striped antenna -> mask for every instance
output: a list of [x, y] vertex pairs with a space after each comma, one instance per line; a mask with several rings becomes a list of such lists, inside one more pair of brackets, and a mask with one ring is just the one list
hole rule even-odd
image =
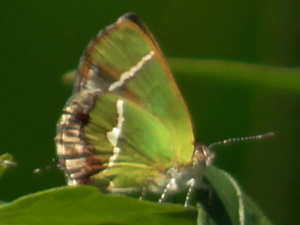
[[222, 141], [218, 141], [213, 143], [208, 146], [209, 149], [211, 149], [216, 146], [229, 144], [230, 143], [245, 141], [254, 140], [258, 140], [270, 137], [275, 135], [275, 133], [273, 132], [270, 132], [266, 133], [252, 136], [242, 137], [232, 138], [226, 139]]
[[58, 162], [57, 158], [52, 158], [52, 162], [49, 164], [43, 167], [40, 167], [33, 170], [33, 173], [36, 174], [41, 174], [45, 172], [45, 171], [54, 170], [52, 169], [57, 169], [58, 167], [57, 160]]

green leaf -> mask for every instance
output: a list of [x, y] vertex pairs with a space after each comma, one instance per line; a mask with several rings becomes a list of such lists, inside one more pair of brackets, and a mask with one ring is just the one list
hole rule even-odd
[[[223, 225], [226, 219], [222, 218], [222, 212], [219, 210], [213, 212], [209, 209], [211, 206], [202, 207], [202, 203], [197, 204], [197, 210], [193, 207], [184, 208], [182, 205], [170, 204], [159, 204], [155, 202], [143, 201], [127, 197], [114, 195], [101, 194], [97, 188], [89, 186], [80, 186], [76, 187], [66, 187], [51, 189], [22, 197], [10, 203], [0, 206], [0, 224], [38, 224], [42, 225], [53, 224], [131, 224], [170, 224], [174, 225], [178, 224]], [[230, 223], [234, 225], [272, 225], [269, 221], [258, 208], [241, 190], [234, 179], [230, 175], [223, 171], [212, 166], [208, 168], [206, 176], [216, 194], [220, 199], [219, 203], [211, 203], [224, 205], [225, 211], [228, 215]]]
[[197, 225], [216, 225], [216, 223], [210, 218], [205, 210], [205, 208], [199, 203], [197, 204], [198, 214], [197, 221]]
[[233, 225], [245, 225], [243, 224], [252, 225], [271, 225], [271, 223], [263, 214], [260, 210], [255, 204], [252, 200], [245, 195], [235, 180], [226, 172], [212, 166], [207, 169], [206, 173], [206, 177], [214, 190], [220, 199]]
[[0, 224], [31, 224], [48, 225], [62, 224], [66, 225], [71, 224], [78, 225], [121, 224], [170, 224], [174, 225], [191, 224], [196, 224], [197, 216], [197, 211], [193, 208], [185, 209], [182, 205], [168, 204], [159, 204], [154, 202], [142, 201], [122, 196], [116, 196], [101, 194], [98, 189], [90, 186], [81, 186], [79, 187], [66, 187], [53, 189], [25, 196], [18, 199], [9, 204], [0, 206]]
[[268, 66], [264, 65], [245, 63], [229, 61], [215, 60], [207, 60], [175, 58], [170, 58], [168, 61], [172, 70], [174, 74], [187, 74], [190, 76], [205, 77], [209, 77], [209, 79], [215, 79], [219, 81], [225, 80], [223, 81], [239, 82], [245, 85], [257, 85], [263, 87], [273, 88], [276, 90], [286, 91], [291, 93], [298, 94], [300, 93], [300, 68]]

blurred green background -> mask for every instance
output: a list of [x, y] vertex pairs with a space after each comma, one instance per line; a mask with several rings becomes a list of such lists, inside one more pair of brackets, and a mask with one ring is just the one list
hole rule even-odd
[[[167, 56], [179, 58], [212, 59], [250, 63], [270, 66], [299, 67], [300, 51], [299, 43], [300, 37], [300, 2], [296, 0], [281, 1], [277, 0], [188, 0], [182, 1], [170, 0], [160, 1], [156, 0], [148, 1], [83, 0], [13, 1], [1, 0], [0, 5], [0, 51], [1, 63], [0, 100], [1, 104], [0, 121], [1, 153], [11, 152], [19, 166], [11, 171], [0, 181], [0, 200], [9, 201], [26, 194], [65, 184], [63, 175], [56, 169], [47, 171], [40, 175], [32, 174], [35, 168], [49, 165], [55, 156], [55, 147], [53, 139], [55, 135], [55, 126], [72, 88], [62, 83], [62, 74], [69, 70], [76, 68], [80, 57], [89, 40], [101, 29], [112, 23], [125, 12], [136, 12], [149, 26]], [[204, 75], [191, 75], [178, 71], [176, 61], [171, 61], [171, 65], [175, 70], [174, 74], [190, 109], [194, 122], [197, 139], [206, 144], [230, 137], [246, 136], [271, 131], [276, 133], [275, 137], [260, 141], [247, 142], [216, 148], [217, 156], [215, 164], [233, 175], [252, 199], [257, 203], [274, 224], [299, 224], [299, 201], [300, 141], [298, 137], [300, 132], [300, 83], [295, 83], [300, 75], [280, 74], [288, 82], [292, 82], [295, 88], [291, 89], [262, 84], [258, 81], [253, 83], [241, 82], [240, 77], [232, 78], [220, 77]]]

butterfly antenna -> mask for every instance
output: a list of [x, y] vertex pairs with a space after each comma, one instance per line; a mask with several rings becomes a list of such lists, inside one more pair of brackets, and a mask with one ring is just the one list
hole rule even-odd
[[266, 133], [252, 136], [242, 137], [232, 138], [226, 139], [222, 141], [218, 141], [211, 144], [207, 147], [210, 149], [214, 148], [216, 146], [229, 144], [230, 143], [239, 142], [253, 140], [258, 140], [270, 137], [275, 135], [275, 133], [273, 132], [270, 132]]
[[57, 169], [58, 167], [57, 160], [56, 158], [52, 158], [52, 162], [49, 164], [43, 167], [40, 167], [33, 170], [33, 173], [36, 174], [41, 174], [45, 172], [45, 171], [54, 170], [52, 169]]

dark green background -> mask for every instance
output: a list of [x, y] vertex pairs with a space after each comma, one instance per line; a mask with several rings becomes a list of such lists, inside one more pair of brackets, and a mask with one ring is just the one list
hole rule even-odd
[[[8, 173], [0, 182], [0, 200], [9, 201], [25, 194], [65, 184], [63, 175], [55, 169], [39, 175], [31, 173], [36, 168], [48, 165], [55, 156], [55, 148], [53, 140], [55, 133], [55, 126], [65, 102], [70, 95], [72, 89], [62, 83], [62, 74], [67, 71], [76, 68], [79, 58], [88, 42], [99, 30], [112, 23], [125, 12], [132, 11], [137, 13], [150, 27], [166, 55], [179, 58], [217, 59], [277, 66], [299, 67], [300, 51], [299, 47], [300, 33], [300, 2], [296, 0], [281, 1], [277, 0], [223, 0], [147, 1], [81, 0], [15, 1], [1, 0], [0, 5], [0, 53], [1, 57], [0, 72], [1, 77], [0, 84], [0, 127], [1, 153], [8, 152], [13, 154], [19, 166]], [[249, 85], [232, 80], [222, 80], [211, 77], [182, 76], [175, 73], [176, 78], [191, 111], [195, 126], [197, 139], [206, 144], [229, 137], [240, 137], [270, 131], [276, 132], [276, 136], [267, 140], [242, 143], [216, 148], [217, 154], [216, 165], [231, 173], [271, 220], [276, 224], [296, 224], [300, 222], [299, 215], [299, 142], [300, 83], [298, 90], [283, 90], [260, 85]]]

